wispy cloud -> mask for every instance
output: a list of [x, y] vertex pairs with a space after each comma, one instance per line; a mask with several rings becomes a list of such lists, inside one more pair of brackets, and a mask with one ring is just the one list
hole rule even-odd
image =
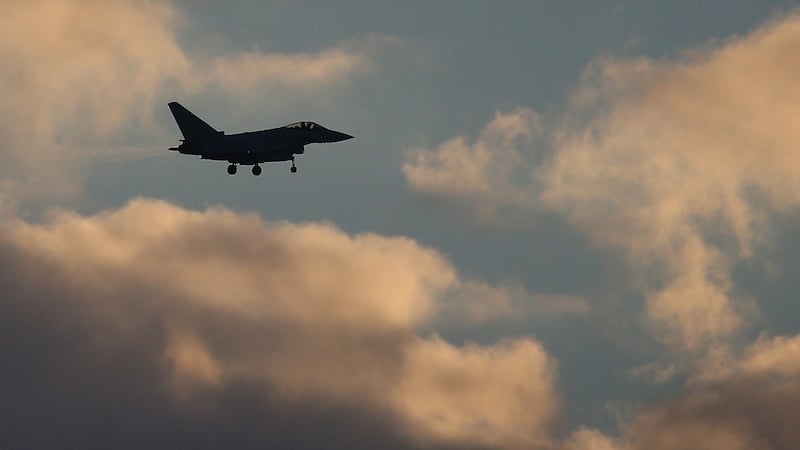
[[[344, 42], [318, 51], [299, 53], [269, 53], [257, 51], [237, 51], [211, 54], [189, 51], [177, 37], [187, 19], [171, 3], [142, 1], [84, 2], [75, 0], [35, 1], [7, 3], [0, 21], [0, 82], [4, 87], [0, 104], [0, 154], [3, 158], [2, 175], [21, 185], [19, 191], [34, 194], [59, 195], [80, 191], [80, 171], [61, 164], [74, 158], [74, 148], [105, 148], [110, 137], [135, 125], [144, 130], [156, 130], [151, 117], [157, 100], [169, 89], [171, 100], [175, 95], [210, 91], [235, 96], [252, 96], [267, 93], [273, 96], [290, 96], [292, 92], [318, 91], [347, 84], [375, 66], [377, 55], [396, 43], [395, 39], [373, 36]], [[97, 150], [93, 156], [100, 157], [108, 152]]]
[[534, 140], [542, 134], [541, 116], [530, 108], [519, 108], [507, 113], [497, 112], [492, 120], [487, 123], [473, 143], [467, 136], [459, 136], [442, 143], [435, 149], [415, 148], [409, 149], [403, 171], [410, 186], [420, 194], [459, 205], [474, 213], [477, 220], [483, 222], [494, 222], [500, 220], [500, 212], [505, 207], [525, 208], [531, 205], [530, 177], [533, 166], [530, 154]]

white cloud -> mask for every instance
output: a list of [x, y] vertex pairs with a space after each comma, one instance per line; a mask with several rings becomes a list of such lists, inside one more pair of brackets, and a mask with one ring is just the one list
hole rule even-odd
[[[545, 122], [558, 125], [544, 134], [538, 120], [519, 121], [520, 126], [504, 130], [500, 135], [525, 138], [512, 145], [509, 140], [487, 141], [481, 136], [473, 145], [460, 136], [433, 149], [419, 149], [409, 157], [404, 169], [410, 188], [482, 214], [497, 212], [500, 205], [515, 211], [541, 214], [545, 210], [562, 216], [599, 246], [622, 249], [636, 278], [630, 281], [645, 299], [645, 318], [655, 336], [676, 352], [703, 355], [732, 343], [758, 312], [753, 300], [738, 295], [732, 273], [738, 261], [753, 257], [753, 247], [769, 239], [770, 215], [794, 209], [800, 204], [800, 163], [795, 153], [800, 134], [793, 118], [800, 116], [800, 100], [794, 88], [798, 64], [796, 56], [800, 33], [800, 17], [791, 15], [764, 25], [751, 33], [664, 60], [603, 56], [591, 63], [561, 116]], [[542, 163], [542, 148], [525, 139], [538, 133], [548, 140], [550, 156]], [[496, 117], [538, 117], [534, 111], [522, 109]], [[494, 119], [483, 132], [498, 128]]]

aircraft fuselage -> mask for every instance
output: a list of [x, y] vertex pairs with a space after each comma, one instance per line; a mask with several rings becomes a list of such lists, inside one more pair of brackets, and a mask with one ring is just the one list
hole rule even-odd
[[169, 149], [180, 153], [199, 156], [203, 159], [226, 161], [230, 163], [227, 173], [236, 174], [236, 164], [253, 165], [253, 172], [256, 176], [261, 173], [259, 163], [265, 162], [292, 161], [292, 172], [297, 172], [294, 163], [294, 155], [303, 154], [305, 145], [313, 143], [331, 143], [351, 139], [350, 135], [326, 128], [316, 123], [307, 121], [294, 123], [281, 127], [251, 132], [228, 134], [217, 130], [176, 102], [170, 102], [169, 107], [184, 138], [180, 145]]
[[197, 155], [204, 159], [227, 161], [231, 163], [250, 165], [265, 162], [290, 161], [294, 155], [304, 153], [304, 146], [313, 142], [299, 129], [276, 128], [265, 130], [226, 135], [221, 132], [215, 136], [211, 136], [200, 141], [186, 140], [178, 149], [179, 153]]

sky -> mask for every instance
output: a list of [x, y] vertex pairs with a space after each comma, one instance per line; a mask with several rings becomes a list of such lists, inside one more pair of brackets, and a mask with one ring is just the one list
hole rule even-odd
[[[311, 448], [628, 450], [649, 449], [794, 449], [800, 447], [796, 422], [800, 392], [800, 309], [797, 302], [800, 241], [800, 95], [795, 85], [800, 66], [800, 11], [795, 1], [635, 2], [631, 1], [373, 2], [266, 1], [4, 0], [0, 24], [0, 357], [0, 448]], [[225, 164], [167, 151], [182, 138], [166, 106], [176, 100], [218, 129], [232, 134], [309, 120], [356, 137], [342, 143], [308, 146], [291, 174], [288, 163], [263, 164], [263, 175], [227, 175]]]

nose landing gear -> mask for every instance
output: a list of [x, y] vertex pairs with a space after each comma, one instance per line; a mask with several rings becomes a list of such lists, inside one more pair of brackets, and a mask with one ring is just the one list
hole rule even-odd
[[261, 167], [257, 164], [255, 164], [252, 169], [252, 174], [255, 176], [259, 176], [262, 172], [262, 171]]
[[230, 175], [235, 175], [237, 172], [237, 166], [234, 164], [230, 164], [227, 169], [227, 173]]
[[292, 165], [290, 169], [291, 173], [296, 173], [297, 171], [297, 167], [295, 165], [295, 161], [293, 156], [291, 160], [292, 161]]

